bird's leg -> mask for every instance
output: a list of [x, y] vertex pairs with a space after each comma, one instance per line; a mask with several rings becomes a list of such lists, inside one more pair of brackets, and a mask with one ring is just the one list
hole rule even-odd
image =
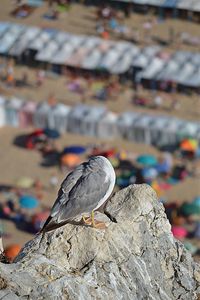
[[94, 216], [94, 212], [93, 210], [91, 214], [92, 226], [94, 228], [101, 229], [105, 229], [106, 227], [105, 223], [103, 222], [95, 221]]
[[85, 217], [83, 214], [82, 219], [84, 223], [84, 224], [91, 225], [92, 223], [91, 217]]

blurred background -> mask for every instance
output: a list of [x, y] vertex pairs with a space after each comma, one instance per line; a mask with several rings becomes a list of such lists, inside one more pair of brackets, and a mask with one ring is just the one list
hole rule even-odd
[[11, 261], [23, 245], [27, 241], [37, 232], [44, 222], [55, 199], [60, 185], [68, 172], [92, 155], [104, 155], [112, 162], [117, 175], [115, 191], [134, 183], [146, 183], [152, 186], [158, 194], [158, 201], [163, 203], [175, 237], [181, 240], [197, 261], [200, 259], [200, 60], [200, 0], [176, 0], [72, 1], [53, 1], [31, 0], [17, 1], [1, 0], [0, 21], [0, 134], [1, 138], [0, 155], [0, 207], [1, 227], [6, 255]]

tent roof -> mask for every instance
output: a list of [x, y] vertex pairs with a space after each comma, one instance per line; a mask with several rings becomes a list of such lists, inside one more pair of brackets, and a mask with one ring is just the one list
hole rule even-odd
[[9, 50], [13, 45], [17, 39], [18, 39], [25, 29], [25, 27], [21, 25], [17, 24], [13, 24], [15, 25], [10, 25], [8, 30], [6, 32], [0, 39], [0, 53], [7, 53]]
[[11, 26], [10, 23], [4, 22], [0, 22], [0, 35], [1, 37], [4, 33], [5, 35], [5, 33], [9, 28]]
[[1, 94], [0, 96], [0, 105], [4, 105], [5, 104], [6, 100]]
[[118, 51], [114, 48], [112, 49], [105, 54], [102, 58], [99, 64], [99, 67], [104, 68], [108, 70], [110, 70], [110, 67], [111, 69], [114, 64], [118, 62], [121, 55], [122, 55], [121, 52], [122, 51]]
[[37, 53], [36, 58], [37, 60], [42, 61], [47, 61], [51, 60], [51, 57], [55, 54], [58, 49], [58, 43], [54, 40], [52, 40], [48, 42], [45, 48], [44, 48], [39, 52]]
[[150, 129], [162, 129], [167, 130], [167, 127], [170, 122], [171, 122], [171, 118], [170, 117], [162, 116], [158, 116], [156, 117], [151, 121], [150, 125]]
[[177, 53], [176, 51], [172, 57], [173, 59], [177, 61], [177, 63], [184, 63], [189, 60], [192, 59], [193, 55], [193, 53], [192, 52], [182, 51], [177, 51]]
[[103, 122], [116, 123], [117, 119], [118, 119], [118, 115], [115, 113], [109, 111], [103, 118], [102, 117], [100, 123], [102, 121]]
[[169, 8], [173, 8], [177, 7], [177, 3], [178, 5], [179, 0], [166, 0], [162, 3], [162, 7]]
[[38, 104], [37, 107], [37, 112], [45, 112], [46, 114], [46, 112], [50, 111], [50, 107], [48, 103], [46, 102], [42, 102]]
[[187, 83], [187, 79], [195, 73], [196, 68], [192, 63], [188, 62], [186, 63], [185, 63], [183, 67], [178, 71], [180, 72], [176, 72], [178, 73], [171, 76], [171, 78], [177, 82], [183, 84], [184, 84], [186, 80]]
[[151, 79], [155, 78], [157, 74], [161, 71], [165, 63], [162, 59], [156, 57], [152, 59], [151, 63], [147, 66], [145, 70], [141, 72], [140, 77], [141, 75], [141, 78], [147, 79]]
[[149, 129], [149, 126], [154, 119], [156, 117], [149, 115], [140, 115], [133, 127], [145, 127], [143, 128], [148, 127]]
[[34, 50], [38, 50], [42, 49], [45, 44], [51, 39], [51, 34], [49, 32], [41, 30], [40, 34], [29, 44], [28, 48]]
[[189, 86], [196, 87], [200, 87], [200, 67], [198, 67], [195, 73], [188, 78], [186, 82], [185, 80], [185, 84]]
[[195, 0], [189, 0], [191, 1], [186, 0], [182, 0], [177, 3], [177, 8], [182, 9], [191, 9], [192, 7], [192, 2]]
[[119, 116], [117, 121], [118, 125], [132, 126], [130, 125], [132, 125], [134, 121], [138, 119], [140, 115], [140, 113], [130, 112], [125, 112], [123, 113]]
[[21, 108], [23, 104], [23, 101], [20, 99], [14, 97], [12, 98], [8, 101], [6, 101], [6, 103], [7, 107], [17, 109]]
[[71, 111], [71, 107], [66, 105], [62, 103], [59, 103], [57, 104], [51, 108], [54, 112], [55, 114], [62, 115], [66, 115]]
[[148, 0], [148, 5], [157, 6], [161, 6], [162, 4], [165, 0]]
[[74, 47], [74, 46], [69, 43], [66, 42], [62, 47], [61, 49], [57, 50], [53, 56], [51, 58], [51, 63], [58, 64], [65, 64], [67, 60], [72, 54], [73, 53], [75, 48]]
[[106, 107], [102, 106], [90, 106], [88, 110], [88, 112], [84, 119], [84, 120], [89, 121], [94, 120], [98, 120], [102, 118], [106, 113], [107, 111]]
[[74, 107], [72, 109], [70, 113], [70, 117], [74, 117], [77, 118], [75, 117], [79, 118], [87, 114], [89, 110], [89, 106], [87, 105], [79, 104]]
[[176, 73], [179, 69], [180, 68], [180, 64], [176, 61], [173, 59], [171, 60], [165, 65], [163, 67], [161, 71], [156, 78], [160, 80], [162, 79], [163, 80], [170, 80], [172, 75]]
[[94, 49], [89, 55], [85, 57], [82, 63], [83, 68], [88, 69], [93, 69], [97, 68], [101, 59], [102, 55], [100, 51], [98, 49]]
[[200, 4], [199, 0], [196, 0], [196, 1], [192, 3], [192, 10], [198, 12], [200, 12]]
[[132, 66], [133, 65], [135, 67], [145, 68], [147, 66], [150, 59], [148, 56], [143, 53], [139, 53], [139, 55], [135, 55], [137, 56], [133, 58]]
[[22, 54], [24, 50], [28, 47], [29, 42], [31, 41], [39, 34], [40, 30], [39, 28], [35, 27], [31, 27], [27, 29], [14, 44], [10, 50], [9, 53], [11, 55], [17, 56]]
[[110, 68], [110, 72], [114, 74], [120, 74], [124, 73], [129, 70], [132, 63], [133, 57], [132, 53], [130, 52], [125, 53], [123, 56], [121, 56], [117, 63], [115, 64]]

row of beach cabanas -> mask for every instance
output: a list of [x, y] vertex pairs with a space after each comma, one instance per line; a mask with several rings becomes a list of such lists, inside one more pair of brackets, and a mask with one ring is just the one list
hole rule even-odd
[[200, 87], [200, 53], [195, 53], [184, 51], [178, 51], [170, 54], [164, 52], [162, 48], [156, 45], [140, 48], [132, 43], [124, 41], [118, 41], [104, 40], [94, 36], [76, 35], [47, 28], [42, 30], [38, 27], [28, 27], [24, 25], [2, 22], [0, 24], [0, 55], [16, 58], [26, 63], [41, 63], [51, 65], [53, 70], [61, 71], [63, 66], [67, 66], [80, 69], [94, 71], [99, 70], [118, 75], [130, 72], [132, 79], [138, 81], [142, 80], [164, 82], [175, 82], [182, 86], [196, 89]]
[[106, 107], [102, 106], [92, 106], [83, 104], [79, 104], [75, 106], [70, 106], [60, 103], [52, 106], [45, 102], [40, 103], [23, 101], [17, 98], [6, 99], [1, 95], [0, 102], [0, 127], [9, 126], [25, 128], [29, 126], [37, 128], [46, 128], [55, 129], [60, 133], [69, 132], [77, 134], [93, 136], [107, 139], [118, 138], [122, 138], [140, 143], [151, 144], [156, 146], [173, 145], [177, 143], [184, 138], [194, 138], [200, 141], [200, 123], [190, 122], [167, 116], [151, 115], [135, 112], [126, 112], [118, 114], [108, 111]]
[[158, 55], [153, 57], [153, 58], [149, 64], [145, 66], [144, 64], [139, 65], [140, 59], [137, 65], [141, 67], [141, 72], [138, 72], [137, 77], [142, 80], [148, 80], [148, 81], [152, 80], [160, 82], [166, 81], [175, 82], [181, 86], [197, 88], [200, 87], [200, 53], [194, 53], [183, 51], [179, 51], [171, 55], [167, 55], [163, 58]]
[[200, 12], [200, 4], [199, 0], [110, 0], [113, 2], [120, 2], [131, 3], [137, 6], [156, 7], [166, 9], [172, 9], [188, 11], [196, 12]]
[[60, 66], [64, 65], [68, 66], [81, 68], [87, 70], [105, 70], [114, 74], [121, 74], [129, 70], [133, 58], [139, 51], [138, 47], [128, 42], [123, 41], [119, 42], [104, 40], [95, 36], [76, 35], [48, 28], [44, 29], [40, 29], [39, 27], [29, 27], [19, 24], [0, 22], [0, 55], [8, 55], [14, 57], [19, 58], [25, 54], [26, 61], [33, 61], [39, 63], [47, 63], [53, 65]]

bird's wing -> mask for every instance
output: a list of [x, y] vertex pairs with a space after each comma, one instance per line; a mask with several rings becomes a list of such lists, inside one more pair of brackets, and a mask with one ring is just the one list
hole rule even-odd
[[50, 216], [53, 217], [58, 213], [61, 207], [62, 206], [66, 204], [69, 200], [69, 193], [73, 188], [76, 184], [79, 179], [83, 174], [85, 167], [85, 163], [82, 164], [75, 168], [76, 169], [67, 175], [67, 176], [62, 183], [60, 189], [59, 189], [57, 198], [51, 210], [51, 212]]
[[99, 203], [105, 196], [109, 188], [110, 184], [110, 180], [106, 181], [105, 182], [106, 174], [102, 169], [98, 169], [94, 170], [90, 170], [90, 172], [87, 172], [81, 176], [73, 187], [70, 191], [68, 197], [69, 200], [63, 208], [59, 216], [58, 221], [62, 222], [67, 219], [72, 219], [77, 216], [84, 213], [90, 212], [96, 208]]
[[67, 175], [67, 176], [62, 183], [60, 189], [59, 189], [57, 198], [51, 210], [50, 216], [47, 219], [41, 230], [42, 231], [48, 231], [54, 229], [55, 225], [57, 224], [56, 217], [62, 209], [65, 204], [69, 201], [69, 199], [68, 195], [70, 191], [76, 183], [77, 181], [82, 175], [85, 168], [85, 163], [79, 165], [74, 171]]

